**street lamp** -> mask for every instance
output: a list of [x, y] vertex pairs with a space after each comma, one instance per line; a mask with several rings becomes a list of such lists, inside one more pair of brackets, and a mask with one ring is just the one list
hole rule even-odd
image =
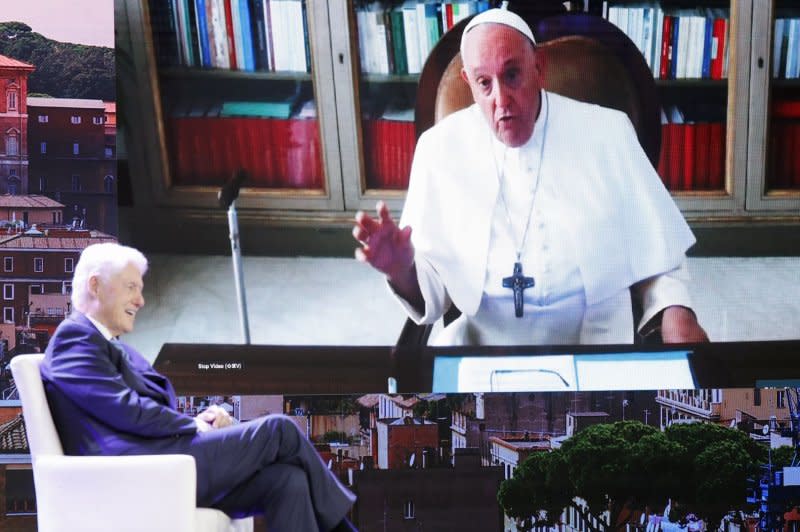
[[629, 405], [629, 401], [627, 399], [623, 399], [622, 402], [622, 419], [624, 422], [625, 418], [625, 408]]

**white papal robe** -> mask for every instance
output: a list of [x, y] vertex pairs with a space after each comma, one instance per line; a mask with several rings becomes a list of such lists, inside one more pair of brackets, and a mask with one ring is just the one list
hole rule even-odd
[[[642, 280], [643, 324], [668, 305], [692, 306], [686, 286], [685, 253], [696, 239], [641, 148], [627, 114], [542, 92], [542, 109], [530, 140], [520, 148], [508, 148], [496, 139], [477, 105], [449, 115], [421, 136], [416, 148], [401, 226], [411, 226], [416, 270], [425, 304], [423, 315], [399, 297], [411, 318], [418, 323], [434, 323], [453, 301], [463, 315], [443, 330], [433, 343], [440, 345], [482, 344], [497, 345], [604, 343], [631, 343], [634, 335], [629, 287]], [[502, 287], [502, 278], [510, 276], [530, 212], [530, 218], [521, 256], [524, 274], [535, 278], [535, 286], [524, 291], [524, 317], [515, 318], [512, 290]]]

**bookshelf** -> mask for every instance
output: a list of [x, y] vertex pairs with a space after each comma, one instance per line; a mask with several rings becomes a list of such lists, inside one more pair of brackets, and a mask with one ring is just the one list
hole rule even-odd
[[[245, 71], [220, 68], [200, 68], [159, 59], [160, 44], [154, 39], [150, 0], [116, 2], [118, 46], [130, 60], [129, 68], [120, 68], [121, 99], [127, 100], [129, 158], [135, 205], [131, 224], [174, 226], [177, 236], [188, 230], [186, 223], [199, 221], [214, 227], [225, 226], [224, 212], [215, 211], [217, 187], [241, 158], [256, 169], [254, 182], [244, 189], [238, 203], [244, 232], [251, 228], [314, 228], [347, 229], [356, 209], [373, 209], [376, 200], [384, 199], [395, 213], [401, 211], [414, 142], [413, 117], [417, 80], [416, 66], [403, 69], [375, 57], [375, 25], [416, 3], [395, 3], [383, 13], [374, 12], [376, 3], [353, 0], [308, 1], [305, 10], [308, 50], [306, 71]], [[660, 169], [678, 204], [692, 224], [710, 227], [800, 222], [800, 190], [781, 154], [800, 152], [786, 137], [800, 119], [773, 115], [776, 103], [795, 110], [792, 102], [800, 102], [800, 80], [770, 76], [777, 20], [800, 17], [790, 0], [708, 0], [701, 3], [705, 13], [726, 21], [726, 66], [719, 76], [698, 76], [657, 76], [656, 82], [667, 116], [662, 131], [683, 129], [681, 141], [670, 149], [681, 157], [672, 176]], [[272, 145], [266, 138], [288, 136], [270, 125], [271, 136], [254, 131], [242, 133], [236, 122], [280, 122], [281, 118], [216, 117], [221, 101], [313, 101], [315, 125], [307, 128], [294, 156], [294, 179], [273, 175], [275, 164], [255, 164], [247, 147]], [[696, 8], [698, 3], [681, 0], [650, 2], [620, 0], [606, 2], [606, 7], [637, 9], [643, 6], [661, 7], [664, 13], [681, 16]], [[223, 144], [232, 156], [226, 163], [193, 160], [193, 154], [207, 154]], [[672, 108], [681, 111], [683, 124], [670, 122]], [[212, 130], [217, 137], [215, 142], [193, 140]], [[601, 16], [604, 2], [592, 0], [587, 4]], [[181, 130], [181, 122], [192, 122], [198, 127]], [[690, 144], [695, 152], [690, 160], [685, 153]], [[421, 61], [425, 46], [420, 40], [418, 53]], [[687, 140], [687, 130], [693, 130], [694, 142]], [[400, 52], [386, 47], [384, 55]]]

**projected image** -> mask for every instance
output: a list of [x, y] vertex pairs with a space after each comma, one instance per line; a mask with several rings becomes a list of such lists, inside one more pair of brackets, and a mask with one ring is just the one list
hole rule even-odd
[[315, 396], [264, 396], [182, 397], [179, 404], [188, 412], [217, 402], [242, 421], [271, 412], [288, 414], [316, 445], [322, 459], [358, 497], [351, 519], [359, 530], [658, 530], [779, 530], [792, 518], [794, 505], [800, 503], [800, 487], [793, 486], [795, 470], [790, 468], [797, 443], [797, 426], [791, 419], [798, 406], [797, 389], [732, 389], [494, 393]]

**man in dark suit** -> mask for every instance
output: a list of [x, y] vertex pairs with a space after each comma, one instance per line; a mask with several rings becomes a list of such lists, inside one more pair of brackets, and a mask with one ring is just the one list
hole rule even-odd
[[136, 351], [116, 338], [132, 330], [137, 312], [144, 306], [142, 277], [148, 268], [146, 259], [138, 250], [116, 244], [95, 244], [84, 249], [74, 271], [72, 301], [75, 312], [59, 326], [49, 344], [41, 370], [47, 396], [65, 452], [77, 455], [186, 454], [194, 456], [197, 469], [197, 506], [217, 508], [235, 517], [264, 513], [270, 530], [324, 531], [354, 529], [344, 517], [356, 498], [342, 486], [325, 466], [315, 449], [287, 416], [270, 416], [235, 425], [225, 410], [215, 406], [194, 417], [177, 412], [173, 386]]

